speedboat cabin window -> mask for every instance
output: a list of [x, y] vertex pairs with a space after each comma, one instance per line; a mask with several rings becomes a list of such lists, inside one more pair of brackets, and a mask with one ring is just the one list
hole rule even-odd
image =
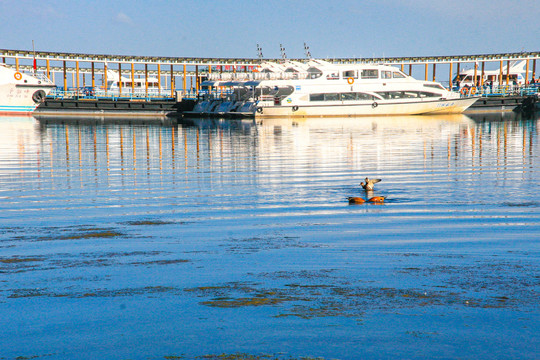
[[362, 69], [361, 78], [364, 79], [377, 79], [378, 77], [378, 70], [376, 69], [364, 69], [363, 71]]
[[393, 74], [393, 78], [406, 78], [406, 75], [398, 71], [395, 71], [391, 74]]
[[358, 78], [357, 73], [356, 71], [352, 70], [342, 71], [342, 75], [344, 79], [353, 78], [355, 79]]
[[321, 77], [323, 73], [322, 72], [322, 71], [317, 68], [313, 67], [311, 67], [307, 69], [308, 74], [308, 78], [311, 79], [315, 79]]
[[340, 94], [338, 93], [328, 93], [324, 94], [324, 100], [327, 101], [339, 101], [340, 99]]
[[381, 78], [384, 79], [391, 79], [392, 77], [392, 72], [390, 71], [381, 71]]
[[310, 101], [349, 101], [368, 100], [372, 100], [376, 98], [374, 96], [366, 93], [354, 92], [349, 92], [347, 93], [316, 93], [310, 94]]
[[372, 100], [373, 96], [369, 94], [357, 92], [351, 92], [349, 93], [342, 93], [341, 96], [341, 100], [344, 101], [348, 101], [367, 100]]

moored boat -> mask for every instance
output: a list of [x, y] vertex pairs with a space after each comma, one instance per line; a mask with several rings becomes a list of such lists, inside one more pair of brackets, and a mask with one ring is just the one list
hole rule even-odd
[[23, 73], [10, 68], [4, 64], [0, 64], [0, 114], [5, 115], [27, 115], [33, 112], [36, 108], [45, 98], [55, 85], [47, 78], [39, 75]]
[[447, 113], [461, 113], [475, 102], [478, 98], [470, 97], [463, 97], [457, 92], [449, 91], [437, 82], [415, 80], [395, 67], [381, 64], [335, 64], [321, 60], [311, 60], [305, 63], [296, 61], [264, 62], [252, 73], [212, 73], [202, 86], [221, 89], [219, 93], [208, 92], [188, 115], [248, 116], [261, 117], [293, 117], [334, 116], [338, 117], [386, 115], [409, 115]]

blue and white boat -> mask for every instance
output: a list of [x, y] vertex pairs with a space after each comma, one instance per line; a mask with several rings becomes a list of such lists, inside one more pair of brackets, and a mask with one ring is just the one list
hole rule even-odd
[[32, 75], [20, 72], [10, 68], [4, 64], [0, 64], [0, 115], [26, 115], [31, 114], [55, 86], [48, 78], [38, 75]]

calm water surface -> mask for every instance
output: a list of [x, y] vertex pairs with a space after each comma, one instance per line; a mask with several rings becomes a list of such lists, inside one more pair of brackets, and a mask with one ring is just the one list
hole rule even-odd
[[[0, 117], [0, 359], [24, 358], [57, 359], [191, 359], [228, 354], [232, 358], [300, 359], [457, 358], [533, 359], [539, 357], [540, 163], [538, 116], [530, 120], [508, 115], [286, 120], [201, 120], [179, 125], [157, 120], [107, 123], [90, 119], [71, 121]], [[385, 204], [348, 205], [347, 196], [388, 196]], [[383, 179], [369, 195], [358, 184], [366, 177]]]

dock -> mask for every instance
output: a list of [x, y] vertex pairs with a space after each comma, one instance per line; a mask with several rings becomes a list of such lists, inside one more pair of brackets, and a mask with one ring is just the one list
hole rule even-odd
[[[213, 73], [228, 73], [231, 79], [242, 73], [250, 73], [262, 61], [280, 59], [171, 57], [73, 53], [8, 49], [0, 49], [0, 61], [16, 70], [43, 74], [58, 85], [58, 94], [48, 98], [37, 109], [35, 114], [39, 116], [68, 116], [93, 115], [119, 117], [134, 116], [181, 116], [184, 111], [190, 111], [195, 101], [203, 95], [206, 91], [201, 84]], [[508, 74], [502, 74], [503, 66], [509, 67], [511, 61], [526, 61], [525, 80], [538, 78], [537, 61], [540, 57], [540, 52], [520, 52], [513, 53], [409, 57], [367, 58], [337, 58], [324, 60], [338, 64], [369, 63], [383, 63], [399, 67], [402, 71], [416, 78], [440, 82], [449, 89], [453, 87], [453, 74], [468, 66], [474, 68], [475, 77], [483, 73], [489, 66], [501, 69], [500, 83], [506, 82], [507, 87], [512, 85]], [[513, 111], [520, 108], [524, 101], [528, 104], [530, 95], [517, 93], [505, 93], [498, 97], [488, 96], [482, 98], [468, 111]], [[141, 95], [133, 96], [136, 91], [134, 87], [136, 75], [147, 82], [150, 76], [156, 78], [159, 91], [156, 95], [153, 89], [146, 87]], [[105, 86], [111, 73], [121, 79], [127, 76], [131, 81], [112, 92]], [[91, 89], [95, 93], [90, 98], [80, 93], [86, 89]], [[440, 81], [446, 71], [448, 75], [447, 80]], [[289, 59], [299, 61], [306, 61], [306, 59]]]

